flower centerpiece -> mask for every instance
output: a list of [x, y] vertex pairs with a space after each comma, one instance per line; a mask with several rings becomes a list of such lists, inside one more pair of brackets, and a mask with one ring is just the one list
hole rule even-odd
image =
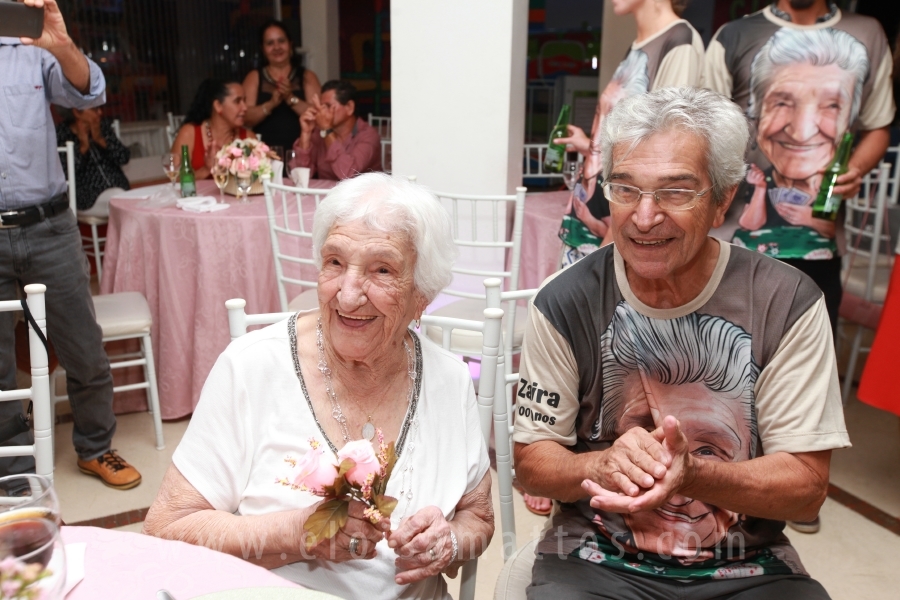
[[216, 155], [217, 164], [229, 171], [229, 179], [224, 189], [225, 194], [238, 195], [237, 181], [238, 169], [248, 169], [253, 179], [253, 183], [248, 194], [263, 194], [262, 178], [267, 176], [271, 177], [272, 173], [271, 158], [277, 158], [267, 145], [254, 137], [243, 139], [237, 139], [222, 147]]
[[27, 564], [12, 556], [8, 556], [0, 562], [0, 599], [19, 600], [38, 600], [46, 596], [46, 591], [40, 588], [37, 582], [51, 575], [51, 571], [45, 569], [43, 565], [38, 562]]
[[314, 439], [309, 440], [310, 449], [300, 462], [289, 456], [285, 460], [294, 470], [291, 476], [278, 478], [276, 483], [299, 490], [327, 498], [305, 522], [305, 545], [308, 550], [320, 542], [334, 537], [343, 525], [347, 522], [350, 502], [355, 500], [367, 505], [364, 513], [373, 525], [385, 518], [389, 518], [397, 504], [397, 500], [385, 494], [389, 477], [396, 461], [393, 442], [385, 445], [382, 432], [377, 430], [378, 449], [377, 453], [369, 440], [364, 439], [347, 442], [334, 456], [324, 444]]

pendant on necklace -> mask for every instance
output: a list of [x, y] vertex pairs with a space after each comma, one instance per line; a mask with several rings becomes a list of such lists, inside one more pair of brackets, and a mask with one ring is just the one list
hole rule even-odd
[[362, 437], [370, 442], [374, 438], [375, 432], [375, 426], [371, 421], [367, 421], [362, 429]]

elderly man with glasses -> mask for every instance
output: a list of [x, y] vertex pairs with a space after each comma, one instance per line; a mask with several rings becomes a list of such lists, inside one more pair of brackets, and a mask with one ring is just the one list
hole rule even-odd
[[828, 598], [826, 591], [808, 575], [783, 530], [785, 520], [813, 518], [826, 497], [831, 450], [850, 446], [841, 408], [831, 330], [822, 292], [805, 274], [778, 261], [709, 237], [709, 230], [720, 225], [745, 172], [744, 153], [749, 136], [747, 121], [738, 107], [720, 94], [691, 88], [666, 88], [622, 101], [604, 121], [602, 135], [604, 193], [610, 202], [614, 242], [548, 280], [534, 299], [524, 340], [515, 435], [516, 476], [530, 493], [556, 499], [552, 523], [539, 542], [528, 598]]

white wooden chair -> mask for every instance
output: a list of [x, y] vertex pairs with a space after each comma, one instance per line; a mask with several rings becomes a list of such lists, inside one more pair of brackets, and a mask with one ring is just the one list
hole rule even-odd
[[368, 124], [376, 129], [379, 135], [382, 140], [390, 140], [392, 132], [391, 129], [391, 117], [376, 116], [369, 112], [368, 117]]
[[[516, 539], [512, 497], [511, 450], [506, 402], [502, 398], [505, 388], [501, 362], [501, 327], [503, 311], [495, 308], [483, 310], [483, 321], [458, 319], [431, 315], [422, 315], [421, 324], [432, 329], [439, 329], [442, 333], [438, 342], [444, 348], [449, 350], [454, 332], [458, 330], [477, 331], [483, 340], [480, 383], [477, 398], [481, 429], [487, 447], [490, 442], [492, 429], [497, 460], [498, 482], [500, 497], [500, 520], [504, 560], [508, 559], [516, 549]], [[225, 304], [228, 313], [230, 334], [233, 340], [245, 334], [249, 326], [270, 324], [292, 316], [293, 312], [247, 315], [244, 310], [247, 302], [242, 299], [230, 299]], [[477, 571], [477, 560], [471, 560], [464, 565], [460, 577], [460, 600], [473, 600], [475, 596], [475, 582]]]
[[[526, 187], [517, 187], [515, 195], [492, 196], [458, 195], [435, 192], [442, 202], [449, 202], [452, 221], [452, 237], [462, 253], [469, 252], [469, 259], [484, 255], [485, 268], [471, 268], [458, 265], [453, 266], [454, 282], [441, 293], [462, 298], [432, 312], [433, 315], [475, 320], [479, 318], [487, 304], [487, 293], [467, 291], [464, 284], [475, 282], [475, 277], [499, 278], [503, 282], [506, 292], [518, 291], [519, 266]], [[525, 326], [525, 314], [516, 310], [516, 302], [510, 301], [507, 306], [503, 336], [512, 338], [506, 344], [513, 349], [520, 348]], [[469, 357], [478, 358], [482, 344], [479, 337], [461, 333], [452, 338], [451, 351]], [[440, 329], [426, 330], [426, 334], [436, 343], [441, 337]], [[506, 210], [513, 211], [511, 235], [507, 236]], [[509, 269], [505, 269], [507, 252], [509, 256]], [[492, 269], [491, 259], [495, 265]]]
[[[264, 180], [264, 190], [272, 249], [281, 310], [292, 311], [315, 308], [318, 304], [316, 279], [305, 279], [301, 273], [301, 269], [318, 273], [312, 254], [312, 225], [307, 226], [303, 213], [304, 197], [307, 207], [312, 200], [317, 210], [322, 200], [329, 190], [293, 187]], [[289, 297], [286, 285], [301, 289], [299, 295], [295, 292]], [[280, 207], [280, 213], [276, 209]]]
[[[854, 198], [845, 201], [846, 207], [845, 229], [847, 236], [847, 251], [845, 256], [843, 273], [845, 301], [847, 296], [855, 296], [869, 305], [880, 305], [884, 303], [894, 258], [887, 226], [886, 209], [888, 192], [891, 185], [892, 165], [882, 162], [878, 168], [865, 176], [860, 193]], [[859, 322], [854, 336], [843, 383], [842, 396], [844, 403], [848, 401], [854, 377], [857, 360], [860, 353], [870, 351], [870, 347], [862, 347], [862, 337], [864, 329], [874, 324]]]
[[[35, 472], [52, 480], [54, 468], [53, 463], [52, 431], [53, 425], [51, 405], [48, 354], [44, 342], [30, 323], [26, 323], [29, 333], [29, 348], [31, 367], [31, 388], [0, 391], [0, 401], [20, 402], [25, 399], [33, 401], [34, 443], [30, 445], [8, 446], [0, 446], [0, 457], [26, 456], [30, 455], [35, 457]], [[31, 284], [24, 287], [28, 309], [41, 332], [46, 340], [45, 284]], [[0, 312], [23, 310], [19, 300], [0, 301]]]
[[[101, 328], [103, 342], [133, 339], [140, 340], [140, 350], [136, 352], [110, 356], [110, 369], [117, 369], [138, 366], [143, 368], [144, 382], [115, 386], [112, 392], [117, 393], [140, 389], [147, 389], [148, 409], [152, 414], [154, 425], [156, 447], [159, 451], [164, 448], [164, 439], [163, 435], [156, 375], [151, 336], [152, 320], [150, 309], [145, 297], [139, 292], [123, 292], [93, 296], [96, 319]], [[54, 371], [51, 382], [53, 403], [68, 399], [67, 394], [58, 394], [58, 378], [65, 378], [65, 371], [60, 367]]]
[[185, 118], [185, 115], [174, 115], [170, 112], [167, 113], [168, 124], [165, 131], [168, 143], [168, 148], [172, 147], [175, 138]]
[[392, 144], [390, 139], [382, 139], [380, 143], [382, 171], [390, 175], [392, 171]]
[[66, 175], [70, 208], [73, 213], [77, 214], [76, 188], [74, 154], [74, 143], [70, 141], [57, 148], [58, 152], [62, 155], [60, 159], [64, 159], [66, 166]]

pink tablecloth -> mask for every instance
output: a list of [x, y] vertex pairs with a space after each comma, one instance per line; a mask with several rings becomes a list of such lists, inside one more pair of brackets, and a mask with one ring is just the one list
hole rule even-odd
[[562, 246], [558, 234], [564, 211], [570, 192], [566, 190], [562, 191], [527, 194], [523, 224], [522, 241], [520, 256], [520, 276], [518, 285], [519, 289], [529, 289], [536, 288], [550, 275], [559, 269]]
[[[238, 297], [247, 299], [247, 313], [278, 312], [280, 308], [264, 196], [251, 196], [251, 204], [238, 204], [234, 198], [226, 196], [231, 205], [229, 209], [211, 213], [190, 213], [173, 206], [160, 207], [143, 200], [114, 198], [111, 202], [101, 293], [140, 291], [147, 297], [153, 319], [152, 340], [154, 347], [162, 419], [176, 419], [192, 413], [206, 378], [217, 358], [230, 341], [224, 301]], [[117, 401], [116, 412], [143, 409], [143, 395], [131, 400]], [[197, 194], [218, 195], [212, 181], [200, 181]], [[314, 209], [312, 197], [303, 206], [305, 221], [311, 226]], [[311, 181], [311, 188], [327, 188], [335, 184], [330, 181]]]
[[65, 544], [86, 542], [84, 571], [86, 577], [67, 595], [67, 600], [114, 598], [118, 599], [153, 600], [159, 589], [166, 589], [177, 599], [189, 599], [200, 595], [232, 589], [252, 587], [282, 587], [299, 588], [295, 584], [241, 559], [202, 547], [138, 534], [90, 527], [73, 527], [63, 526], [62, 535]]

